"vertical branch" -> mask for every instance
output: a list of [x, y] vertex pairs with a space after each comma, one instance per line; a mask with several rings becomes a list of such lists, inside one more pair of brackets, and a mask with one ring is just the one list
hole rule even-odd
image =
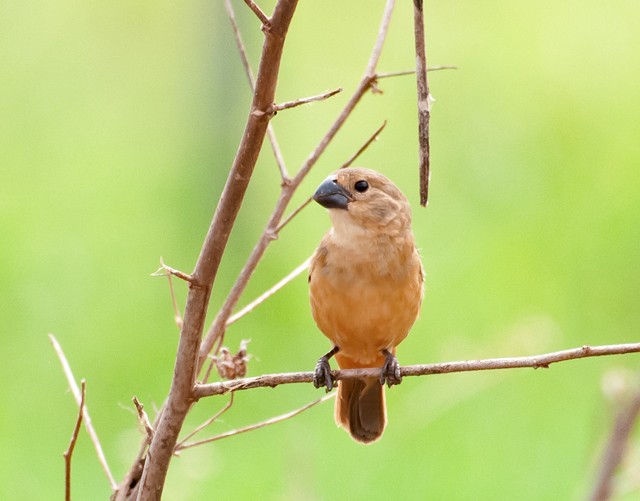
[[76, 423], [74, 427], [68, 448], [63, 454], [65, 462], [65, 501], [71, 501], [71, 460], [78, 437], [83, 418], [83, 412], [86, 395], [86, 382], [83, 378], [81, 382], [81, 396]]
[[186, 415], [193, 402], [192, 394], [198, 366], [197, 357], [211, 291], [231, 231], [242, 203], [258, 157], [271, 116], [268, 111], [273, 103], [285, 38], [298, 0], [279, 0], [270, 21], [271, 27], [265, 31], [265, 38], [252, 105], [243, 136], [218, 205], [195, 267], [189, 289], [172, 382], [168, 398], [147, 455], [138, 493], [138, 500], [160, 500], [170, 461]]
[[430, 101], [427, 72], [424, 21], [423, 0], [414, 0], [414, 20], [415, 42], [417, 87], [418, 99], [418, 116], [419, 122], [418, 126], [419, 148], [420, 195], [420, 204], [426, 207], [428, 200], [428, 196], [430, 173], [429, 125], [430, 115]]

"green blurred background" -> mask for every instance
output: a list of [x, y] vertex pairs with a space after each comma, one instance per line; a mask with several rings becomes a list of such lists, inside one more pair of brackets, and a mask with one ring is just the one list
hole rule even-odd
[[[60, 499], [63, 492], [63, 459], [77, 410], [46, 333], [56, 334], [78, 379], [87, 378], [89, 409], [114, 474], [119, 481], [137, 452], [141, 437], [130, 401], [134, 394], [151, 410], [165, 399], [172, 373], [177, 337], [166, 279], [150, 277], [162, 256], [169, 265], [191, 272], [242, 132], [251, 98], [222, 2], [7, 2], [0, 7], [0, 127], [2, 183], [0, 190], [0, 308], [3, 328], [0, 496], [4, 499]], [[398, 351], [402, 364], [535, 354], [583, 345], [638, 342], [640, 282], [640, 29], [640, 5], [635, 1], [426, 2], [429, 65], [457, 65], [459, 70], [432, 73], [432, 188], [428, 210], [418, 208], [415, 84], [413, 76], [383, 80], [383, 94], [367, 96], [303, 185], [293, 204], [308, 198], [320, 180], [346, 160], [385, 119], [388, 127], [357, 163], [387, 173], [408, 195], [414, 207], [414, 228], [427, 270], [427, 292], [421, 318]], [[333, 424], [331, 401], [289, 421], [188, 451], [173, 461], [165, 490], [165, 499], [346, 499], [549, 500], [582, 499], [591, 486], [600, 452], [619, 404], [607, 394], [616, 381], [636, 378], [638, 355], [566, 362], [548, 369], [409, 378], [388, 393], [389, 424], [382, 441], [366, 448], [355, 443]], [[300, 2], [285, 49], [277, 100], [286, 101], [343, 86], [346, 92], [327, 101], [280, 113], [272, 120], [290, 171], [295, 172], [343, 107], [363, 71], [377, 31], [383, 1]], [[329, 346], [310, 318], [305, 279], [301, 277], [228, 331], [227, 343], [234, 350], [241, 339], [250, 338], [250, 374], [310, 370]], [[213, 293], [213, 309], [220, 304], [260, 233], [277, 197], [279, 177], [270, 150], [264, 147]], [[330, 224], [324, 209], [312, 205], [273, 242], [240, 304], [245, 304], [306, 259]], [[209, 432], [220, 433], [294, 409], [322, 395], [308, 384], [238, 393], [234, 407]], [[414, 63], [411, 1], [397, 5], [379, 71], [409, 70]], [[73, 490], [76, 499], [106, 499], [110, 490], [84, 431], [73, 459]], [[233, 1], [254, 68], [263, 42], [258, 23], [239, 0]], [[616, 499], [638, 499], [640, 446], [637, 432], [625, 473]], [[227, 403], [228, 396], [202, 401], [185, 426], [186, 431]], [[187, 288], [177, 284], [178, 301], [183, 306]], [[259, 3], [270, 13], [275, 1]]]

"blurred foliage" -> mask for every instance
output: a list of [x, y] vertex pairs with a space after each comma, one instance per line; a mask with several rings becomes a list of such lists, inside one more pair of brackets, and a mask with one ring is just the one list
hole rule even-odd
[[[65, 350], [77, 378], [87, 378], [87, 404], [116, 478], [122, 479], [141, 442], [131, 398], [134, 394], [151, 410], [162, 403], [170, 383], [177, 338], [166, 280], [150, 277], [162, 256], [170, 266], [191, 271], [243, 130], [250, 97], [222, 2], [6, 2], [0, 7], [1, 116], [0, 281], [3, 466], [0, 470], [0, 497], [8, 499], [54, 499], [63, 495], [63, 455], [77, 411], [46, 334], [54, 332]], [[640, 282], [640, 92], [640, 7], [636, 1], [466, 2], [427, 2], [428, 64], [459, 66], [458, 70], [432, 73], [432, 189], [428, 209], [418, 209], [415, 83], [411, 76], [382, 81], [382, 95], [367, 95], [304, 184], [294, 203], [304, 200], [321, 179], [347, 159], [385, 119], [388, 128], [357, 163], [383, 171], [400, 185], [413, 202], [415, 231], [427, 269], [427, 293], [421, 318], [399, 352], [402, 364], [532, 354], [583, 345], [638, 341]], [[396, 498], [534, 500], [581, 499], [591, 486], [601, 446], [609, 432], [616, 407], [602, 393], [601, 380], [614, 367], [637, 370], [637, 355], [564, 363], [544, 371], [511, 371], [412, 378], [388, 392], [389, 425], [382, 441], [367, 448], [352, 442], [333, 422], [330, 402], [284, 423], [186, 452], [172, 462], [165, 499], [200, 500], [221, 493], [234, 499], [297, 500]], [[277, 98], [282, 102], [342, 86], [346, 92], [327, 101], [280, 113], [273, 120], [290, 171], [295, 172], [341, 109], [363, 71], [377, 31], [383, 1], [300, 2], [286, 46]], [[310, 318], [305, 280], [301, 277], [228, 331], [231, 350], [250, 337], [251, 374], [308, 370], [329, 346]], [[270, 150], [264, 148], [213, 294], [213, 308], [220, 304], [262, 229], [278, 194], [278, 174]], [[310, 254], [330, 223], [323, 209], [311, 205], [272, 245], [243, 298], [242, 305], [273, 284]], [[233, 408], [210, 431], [221, 432], [286, 412], [320, 396], [310, 385], [298, 385], [238, 394]], [[398, 2], [379, 71], [407, 70], [414, 64], [411, 2]], [[110, 491], [84, 432], [73, 457], [73, 489], [76, 499], [105, 499]], [[260, 54], [261, 38], [258, 21], [236, 0], [238, 18], [254, 67]], [[199, 404], [185, 428], [189, 429], [225, 404], [227, 396]], [[636, 499], [638, 478], [635, 487], [616, 499]], [[183, 306], [187, 288], [178, 283], [178, 300]], [[270, 13], [275, 1], [259, 3]]]

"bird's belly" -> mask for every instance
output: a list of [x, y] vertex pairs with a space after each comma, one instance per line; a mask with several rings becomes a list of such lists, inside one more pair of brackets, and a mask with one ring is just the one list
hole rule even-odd
[[338, 360], [344, 368], [342, 361], [346, 358], [356, 367], [380, 366], [384, 358], [380, 352], [385, 349], [392, 350], [406, 337], [417, 316], [421, 299], [421, 287], [419, 283], [400, 283], [382, 279], [355, 281], [337, 286], [321, 274], [317, 274], [312, 280], [310, 291], [313, 316], [321, 330], [340, 350]]

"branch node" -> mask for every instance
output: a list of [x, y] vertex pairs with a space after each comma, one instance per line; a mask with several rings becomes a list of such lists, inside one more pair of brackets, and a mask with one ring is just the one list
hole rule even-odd
[[266, 15], [254, 1], [250, 0], [244, 0], [246, 4], [254, 13], [262, 23], [262, 31], [266, 33], [270, 32], [272, 25], [270, 19]]
[[183, 272], [166, 265], [161, 257], [160, 259], [161, 267], [153, 273], [152, 272], [151, 276], [165, 276], [172, 275], [177, 277], [193, 285], [199, 286], [194, 276]]

